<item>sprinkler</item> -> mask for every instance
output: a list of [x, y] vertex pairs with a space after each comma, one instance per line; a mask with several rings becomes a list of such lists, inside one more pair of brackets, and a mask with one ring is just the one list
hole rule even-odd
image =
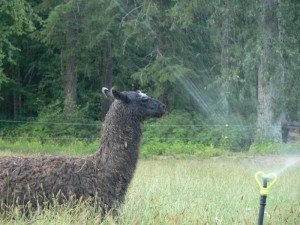
[[255, 179], [257, 182], [260, 189], [260, 204], [258, 220], [258, 225], [263, 225], [264, 211], [265, 211], [266, 199], [269, 192], [269, 189], [274, 185], [277, 180], [277, 175], [274, 173], [266, 174], [260, 171], [255, 174]]

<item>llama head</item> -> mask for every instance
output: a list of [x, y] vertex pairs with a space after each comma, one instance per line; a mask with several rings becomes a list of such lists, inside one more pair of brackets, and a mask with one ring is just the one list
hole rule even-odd
[[128, 107], [135, 116], [136, 116], [142, 121], [148, 118], [158, 117], [156, 118], [158, 118], [162, 116], [165, 112], [165, 110], [166, 106], [158, 100], [151, 98], [145, 94], [140, 91], [133, 91], [121, 92], [115, 89], [111, 89], [111, 93], [107, 88], [102, 88], [102, 91], [106, 96], [120, 101]]

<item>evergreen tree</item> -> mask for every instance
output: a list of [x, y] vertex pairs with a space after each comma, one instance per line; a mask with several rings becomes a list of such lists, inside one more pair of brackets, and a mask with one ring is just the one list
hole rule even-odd
[[11, 117], [15, 118], [21, 114], [24, 97], [27, 88], [22, 86], [27, 77], [23, 72], [22, 67], [24, 58], [22, 54], [23, 49], [28, 47], [24, 45], [29, 34], [35, 30], [34, 24], [38, 19], [31, 6], [26, 0], [14, 0], [10, 1], [2, 0], [0, 6], [0, 79], [0, 104], [1, 108], [0, 113], [3, 113]]
[[[135, 0], [131, 1], [85, 0], [2, 0], [0, 6], [0, 117], [4, 118], [50, 120], [63, 121], [67, 119], [71, 121], [98, 120], [104, 117], [110, 103], [102, 97], [101, 90], [103, 86], [111, 87], [116, 86], [123, 90], [140, 89], [161, 100], [168, 105], [168, 111], [187, 110], [192, 115], [200, 113], [208, 124], [215, 125], [211, 129], [220, 136], [227, 136], [235, 142], [235, 149], [248, 146], [254, 141], [280, 141], [280, 119], [285, 115], [288, 122], [300, 120], [300, 101], [298, 97], [300, 93], [300, 78], [298, 74], [300, 62], [300, 50], [296, 46], [300, 45], [299, 31], [300, 27], [299, 4], [295, 1], [263, 0], [259, 2], [250, 0], [240, 1], [195, 0], [187, 1]], [[227, 124], [236, 126], [221, 128]]]
[[281, 128], [276, 117], [276, 106], [279, 106], [279, 96], [283, 94], [279, 92], [279, 84], [280, 76], [278, 66], [280, 59], [278, 53], [278, 19], [276, 15], [278, 4], [278, 0], [262, 0], [262, 11], [261, 20], [263, 43], [261, 60], [258, 72], [258, 113], [257, 122], [256, 141], [278, 141], [281, 137]]

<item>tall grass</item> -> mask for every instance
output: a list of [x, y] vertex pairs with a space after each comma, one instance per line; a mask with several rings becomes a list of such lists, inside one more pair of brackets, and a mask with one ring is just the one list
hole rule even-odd
[[29, 155], [52, 154], [58, 154], [78, 156], [90, 154], [94, 153], [98, 149], [99, 145], [99, 140], [88, 143], [83, 141], [76, 141], [64, 143], [61, 143], [53, 141], [49, 141], [45, 143], [41, 143], [41, 141], [35, 140], [27, 141], [29, 140], [24, 140], [12, 141], [12, 142], [0, 139], [0, 155], [12, 155], [16, 154], [21, 155]]
[[[29, 155], [48, 154], [63, 154], [77, 156], [85, 155], [94, 153], [98, 149], [99, 145], [99, 140], [94, 141], [90, 142], [80, 141], [79, 140], [75, 141], [62, 143], [54, 141], [49, 141], [42, 143], [38, 140], [26, 140], [9, 141], [0, 139], [0, 154], [8, 155], [13, 154]], [[188, 154], [192, 154], [203, 157], [217, 156], [225, 154], [225, 150], [212, 146], [206, 146], [200, 143], [186, 143], [181, 141], [165, 142], [161, 142], [157, 140], [147, 141], [142, 141], [140, 155], [145, 158], [150, 158], [154, 156], [161, 155]]]
[[[120, 224], [124, 225], [137, 224], [213, 224], [221, 225], [248, 224], [256, 224], [259, 204], [259, 192], [254, 179], [253, 169], [249, 167], [248, 159], [230, 158], [223, 158], [179, 160], [171, 158], [156, 160], [140, 160], [137, 170], [128, 192], [125, 203], [120, 210], [120, 215], [116, 221], [109, 217], [102, 224]], [[300, 224], [300, 175], [299, 164], [288, 170], [280, 176], [278, 182], [271, 190], [267, 200], [265, 224], [274, 225], [296, 225]], [[67, 205], [62, 207], [54, 206], [41, 212], [35, 212], [28, 217], [21, 216], [14, 208], [10, 213], [1, 216], [0, 224], [79, 224], [98, 224], [99, 218], [91, 206], [82, 203], [73, 208]], [[256, 160], [266, 160], [266, 158], [260, 158]]]

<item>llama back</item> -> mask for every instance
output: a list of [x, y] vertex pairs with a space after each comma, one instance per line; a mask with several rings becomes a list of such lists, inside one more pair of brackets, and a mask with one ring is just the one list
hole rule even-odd
[[66, 200], [71, 196], [76, 198], [80, 197], [87, 198], [93, 194], [92, 192], [97, 191], [96, 189], [95, 164], [88, 158], [81, 158], [58, 156], [43, 156], [41, 157], [4, 157], [0, 158], [0, 197], [1, 201], [8, 204], [12, 204], [17, 202], [24, 204], [38, 202], [42, 202], [46, 200], [50, 200], [55, 197], [61, 200], [61, 201]]

